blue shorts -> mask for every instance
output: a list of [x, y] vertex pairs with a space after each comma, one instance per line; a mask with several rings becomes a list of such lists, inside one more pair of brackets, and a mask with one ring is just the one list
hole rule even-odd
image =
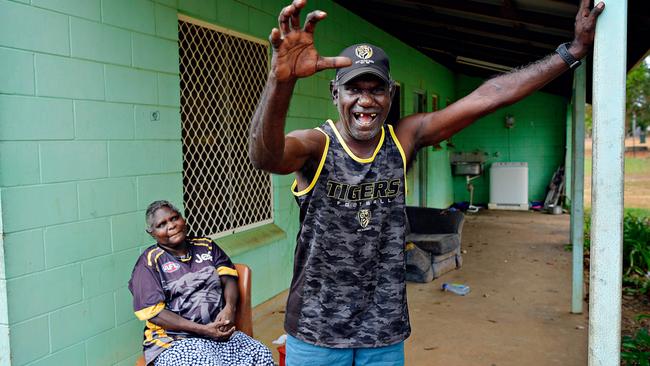
[[390, 346], [371, 348], [354, 348], [344, 349], [323, 347], [310, 344], [288, 335], [286, 343], [286, 366], [300, 366], [304, 365], [317, 366], [404, 366], [404, 341]]

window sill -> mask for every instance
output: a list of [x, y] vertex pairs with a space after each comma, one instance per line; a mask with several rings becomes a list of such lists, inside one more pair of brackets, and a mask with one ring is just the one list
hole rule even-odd
[[285, 239], [287, 235], [281, 228], [274, 224], [270, 223], [259, 227], [215, 239], [215, 241], [231, 258], [261, 247], [276, 241]]

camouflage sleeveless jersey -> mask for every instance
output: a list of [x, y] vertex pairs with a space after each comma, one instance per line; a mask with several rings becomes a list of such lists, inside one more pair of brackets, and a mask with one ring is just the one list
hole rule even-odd
[[292, 190], [300, 207], [301, 224], [295, 252], [294, 273], [287, 305], [285, 328], [289, 334], [308, 343], [333, 348], [379, 347], [395, 344], [407, 338], [410, 332], [406, 300], [404, 248], [405, 228], [405, 163], [403, 151], [390, 125], [382, 127], [380, 141], [373, 155], [368, 159], [357, 158], [345, 144], [332, 121], [328, 121], [318, 129], [328, 137], [325, 151], [312, 181], [307, 188], [299, 192], [295, 181]]

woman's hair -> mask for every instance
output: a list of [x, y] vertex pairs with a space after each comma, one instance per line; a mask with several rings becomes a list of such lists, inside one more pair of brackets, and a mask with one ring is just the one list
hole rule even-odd
[[148, 232], [152, 228], [153, 222], [153, 217], [156, 211], [162, 207], [166, 207], [174, 211], [180, 215], [182, 215], [180, 211], [173, 204], [166, 200], [158, 200], [149, 204], [146, 210], [145, 217]]

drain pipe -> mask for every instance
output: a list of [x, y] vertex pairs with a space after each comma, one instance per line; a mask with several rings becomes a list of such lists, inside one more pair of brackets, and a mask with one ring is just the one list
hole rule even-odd
[[571, 312], [575, 314], [581, 314], [583, 311], [583, 262], [584, 230], [584, 176], [585, 106], [586, 84], [586, 66], [583, 64], [575, 70], [574, 77], [574, 97], [572, 122], [572, 144], [571, 207], [571, 238], [573, 259], [572, 270], [572, 301]]
[[604, 11], [599, 18], [597, 25], [593, 66], [594, 93], [592, 194], [591, 244], [590, 249], [589, 343], [588, 366], [620, 366], [621, 326], [622, 256], [623, 205], [624, 127], [626, 80], [626, 54], [627, 0], [608, 0]]

